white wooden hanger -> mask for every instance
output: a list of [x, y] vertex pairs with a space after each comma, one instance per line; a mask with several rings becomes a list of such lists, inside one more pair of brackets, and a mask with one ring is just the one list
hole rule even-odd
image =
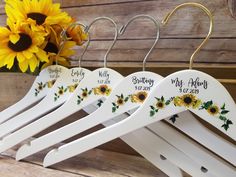
[[[4, 110], [0, 112], [0, 124], [8, 120], [22, 111], [23, 111], [28, 108], [32, 105], [38, 102], [43, 98], [45, 97], [49, 90], [53, 85], [55, 81], [60, 75], [60, 74], [66, 70], [67, 70], [65, 67], [56, 65], [58, 66], [52, 65], [54, 66], [49, 66], [41, 71], [34, 81], [31, 87], [24, 97], [16, 103], [12, 105]], [[55, 72], [59, 70], [63, 71], [61, 73]]]
[[[14, 117], [0, 125], [0, 137], [2, 138], [8, 134], [22, 127], [49, 112], [63, 104], [69, 97], [73, 92], [77, 86], [80, 80], [84, 78], [90, 71], [86, 69], [82, 68], [77, 68], [67, 69], [64, 67], [56, 65], [49, 68], [56, 68], [53, 70], [48, 70], [50, 71], [50, 75], [55, 76], [53, 77], [60, 75], [60, 76], [55, 82], [55, 83], [48, 93], [43, 99], [43, 100], [31, 108]], [[63, 38], [60, 46], [60, 50], [57, 55], [59, 55], [59, 54], [63, 47], [67, 39]], [[64, 33], [63, 37], [66, 35]]]
[[[21, 130], [25, 128], [22, 128], [22, 129], [4, 138], [2, 142], [2, 145], [6, 145], [4, 144], [10, 143], [6, 140], [10, 140], [11, 137], [11, 142], [14, 142], [15, 144], [15, 141], [18, 142], [18, 139], [16, 138], [17, 139], [12, 138], [15, 137], [12, 135], [16, 135], [17, 132], [22, 132]], [[133, 142], [136, 142], [135, 146], [136, 150], [138, 148], [140, 149], [137, 151], [142, 153], [140, 154], [145, 154], [143, 153], [147, 154], [148, 151], [142, 148], [140, 148], [141, 147], [139, 142], [138, 144], [136, 141], [135, 141]], [[159, 169], [160, 168], [159, 166], [161, 161], [157, 161], [159, 160], [156, 158], [150, 158], [153, 157], [149, 155], [149, 159], [152, 159], [153, 162], [158, 165]], [[177, 175], [176, 170], [175, 171], [168, 169], [168, 173], [167, 174], [173, 173], [172, 174], [173, 176], [173, 174]], [[35, 127], [31, 127], [31, 130], [35, 130], [37, 127], [37, 131], [40, 125], [39, 123], [39, 125]], [[18, 138], [22, 138], [22, 134], [18, 133], [19, 137]], [[191, 163], [189, 162], [184, 163], [189, 165]], [[160, 155], [156, 156], [156, 157], [160, 157], [158, 156]], [[178, 150], [173, 151], [175, 152]], [[131, 145], [133, 148], [132, 144]], [[159, 141], [161, 141], [160, 139]], [[2, 147], [4, 146], [0, 146]], [[172, 148], [173, 150], [173, 147]]]
[[[187, 109], [179, 105], [181, 100], [183, 105], [188, 103], [183, 102], [190, 99], [196, 104], [190, 106], [186, 105], [189, 110], [199, 115], [204, 119], [209, 119], [215, 116], [210, 116], [206, 113], [202, 113], [203, 109], [207, 106], [205, 102], [202, 102], [202, 106], [199, 111], [193, 110], [198, 102], [199, 105], [199, 98], [202, 99], [210, 98], [213, 100], [214, 96], [214, 92], [212, 95], [212, 84], [214, 85], [214, 89], [220, 90], [226, 96], [225, 103], [220, 109], [222, 109], [219, 114], [229, 114], [224, 106], [229, 105], [230, 108], [233, 108], [229, 110], [235, 111], [235, 105], [232, 101], [232, 99], [227, 92], [223, 86], [219, 84], [216, 80], [206, 74], [202, 73], [198, 71], [190, 70], [175, 73], [169, 76], [160, 83], [155, 89], [156, 93], [154, 92], [151, 93], [152, 98], [149, 96], [147, 100], [143, 106], [129, 118], [108, 128], [99, 131], [77, 141], [75, 147], [75, 142], [60, 148], [47, 156], [45, 161], [52, 159], [48, 157], [64, 158], [64, 155], [68, 157], [72, 154], [74, 153], [78, 154], [78, 151], [83, 152], [85, 148], [88, 150], [96, 144], [100, 144], [105, 141], [107, 142], [106, 138], [110, 139], [115, 134], [126, 134], [129, 129], [135, 130], [136, 128], [143, 127], [143, 124], [146, 125], [156, 121], [156, 120], [152, 118], [158, 116], [159, 120], [160, 119], [183, 111]], [[183, 84], [185, 79], [188, 81], [186, 85], [189, 84], [192, 78], [190, 77], [198, 77], [203, 78], [208, 85], [208, 89], [204, 88], [197, 88], [199, 92], [198, 94], [198, 100], [194, 97], [184, 95], [180, 97], [176, 97], [171, 99], [166, 99], [165, 96], [168, 95], [168, 92], [177, 94], [180, 89], [176, 89], [171, 78], [176, 76], [181, 78]], [[100, 138], [96, 140], [93, 145], [88, 143], [94, 135], [99, 135]], [[67, 155], [63, 154], [64, 150], [68, 150], [75, 148], [84, 149], [81, 151], [77, 149], [77, 152], [70, 151]], [[214, 111], [213, 108], [218, 109], [216, 106], [211, 104], [211, 100], [207, 103], [212, 107], [208, 107], [208, 111]], [[211, 123], [217, 127], [217, 124], [212, 121], [206, 120]], [[102, 132], [106, 132], [111, 131], [116, 133], [106, 134]], [[220, 99], [214, 99], [217, 101], [212, 104], [219, 103]], [[227, 129], [228, 128], [225, 124], [223, 128]], [[210, 96], [204, 96], [207, 92]], [[228, 101], [227, 98], [231, 98], [231, 101]], [[78, 144], [83, 142], [82, 146]], [[71, 144], [74, 144], [73, 148], [72, 148]], [[202, 45], [197, 49], [199, 50]], [[205, 91], [209, 89], [211, 91]], [[155, 98], [155, 95], [159, 96]], [[188, 76], [184, 74], [189, 74]], [[147, 117], [152, 117], [148, 119]], [[117, 135], [113, 137], [118, 137]], [[161, 96], [158, 95], [162, 94]], [[174, 106], [173, 101], [175, 104]], [[157, 106], [157, 108], [154, 107]]]
[[[54, 111], [46, 115], [14, 132], [3, 138], [2, 139], [0, 145], [0, 153], [10, 148], [42, 131], [60, 121], [76, 112], [80, 110], [85, 106], [93, 103], [109, 95], [110, 93], [97, 93], [98, 86], [104, 86], [104, 88], [109, 87], [109, 92], [114, 86], [118, 82], [123, 78], [120, 74], [113, 70], [105, 67], [104, 68], [100, 68], [92, 72], [88, 73], [89, 71], [87, 69], [81, 68], [81, 60], [85, 53], [87, 49], [90, 42], [90, 39], [89, 39], [86, 47], [81, 56], [79, 60], [79, 70], [86, 70], [86, 76], [88, 77], [83, 77], [79, 84], [73, 93], [67, 101], [60, 107]], [[106, 66], [107, 57], [115, 43], [116, 42], [118, 33], [116, 24], [112, 19], [105, 17], [101, 17], [95, 19], [89, 26], [85, 26], [85, 25], [78, 22], [71, 25], [67, 28], [70, 28], [75, 25], [82, 25], [87, 33], [93, 23], [101, 19], [109, 20], [114, 24], [116, 31], [114, 40], [112, 44], [108, 50], [104, 58], [104, 66]], [[78, 72], [75, 72], [68, 75], [67, 78], [69, 81], [74, 79], [74, 74], [79, 74], [83, 75]], [[84, 97], [83, 94], [87, 94]]]
[[[129, 82], [131, 86], [134, 89], [129, 89], [131, 93], [135, 91], [135, 87], [138, 91], [138, 88], [141, 89], [141, 90], [146, 88], [147, 90], [147, 92], [151, 89], [149, 88], [154, 85], [152, 78], [153, 78], [157, 77], [156, 74], [147, 72], [142, 72], [131, 75], [129, 78]], [[185, 164], [185, 169], [187, 164], [188, 167], [189, 165], [191, 168], [188, 168], [188, 172], [197, 171], [197, 175], [200, 171], [200, 168], [196, 168], [198, 166], [196, 165], [192, 165], [192, 160], [188, 159], [188, 161], [186, 161], [182, 164]], [[141, 80], [142, 78], [147, 79], [143, 82], [150, 81], [145, 84], [146, 83], [137, 84], [139, 83], [133, 83], [132, 80], [136, 79], [134, 78]], [[148, 153], [149, 154], [148, 158], [156, 163], [155, 161], [159, 160], [158, 159], [156, 155], [158, 153], [155, 153], [155, 156]], [[146, 153], [149, 152], [144, 149], [140, 148], [141, 147], [139, 143], [139, 146], [136, 141], [133, 142], [136, 142], [135, 149], [139, 148], [139, 151], [141, 151], [143, 153], [148, 154]], [[17, 141], [17, 140], [16, 136], [15, 137], [10, 135], [8, 139], [8, 137], [4, 140], [9, 140], [13, 142]], [[132, 103], [127, 110], [133, 109], [134, 108], [141, 104], [139, 103]], [[181, 155], [177, 157], [184, 156], [183, 158], [173, 158], [175, 159], [175, 163], [178, 164], [180, 163], [180, 159], [186, 159], [186, 158], [182, 153]], [[156, 145], [158, 141], [159, 143], [159, 146], [162, 142], [166, 146], [171, 146], [164, 142], [163, 141], [163, 140], [156, 138], [157, 140]], [[42, 121], [39, 125], [39, 122], [38, 125], [33, 123], [36, 126], [31, 128], [27, 127], [28, 129], [29, 130], [33, 130], [37, 127], [38, 128], [41, 124], [42, 126]], [[180, 152], [173, 147], [171, 145], [173, 154], [179, 154]], [[23, 135], [21, 130], [17, 132], [14, 132], [19, 134], [11, 134], [14, 135], [18, 135], [18, 138], [22, 137], [22, 135]], [[155, 43], [150, 51], [145, 58], [144, 63], [144, 64], [147, 62], [145, 62], [148, 56], [151, 52], [151, 51], [154, 47], [157, 41], [156, 39]], [[142, 17], [144, 16], [142, 15], [132, 18], [130, 22], [137, 18]], [[67, 109], [62, 107], [67, 104], [65, 103], [63, 106], [58, 109], [58, 110], [63, 108], [64, 111], [69, 109]], [[9, 143], [9, 141], [4, 141], [4, 145], [5, 144]], [[54, 120], [56, 118], [52, 118], [51, 116], [50, 120]], [[158, 152], [155, 147], [153, 151]], [[192, 166], [190, 165], [195, 166], [195, 169], [194, 170]], [[25, 132], [23, 133], [27, 134], [30, 132]], [[127, 80], [123, 82], [126, 83], [128, 79], [125, 79]], [[155, 21], [152, 17], [151, 19], [155, 22]], [[128, 142], [128, 139], [126, 139], [126, 142]], [[144, 138], [147, 140], [148, 140], [148, 138]], [[159, 76], [158, 76], [159, 79], [161, 77]], [[132, 144], [131, 142], [131, 146], [133, 147]], [[115, 95], [115, 99], [117, 99], [116, 97]], [[49, 138], [49, 142], [51, 142]], [[18, 158], [19, 158], [18, 154], [17, 157]], [[150, 87], [150, 82], [151, 84], [151, 86]], [[128, 22], [127, 26], [129, 24]], [[134, 81], [137, 82], [137, 81], [138, 80]], [[57, 118], [59, 116], [58, 114]], [[115, 94], [114, 92], [113, 95]], [[136, 98], [131, 98], [134, 99]], [[17, 133], [20, 132], [21, 132], [21, 133]], [[155, 135], [150, 135], [153, 136]], [[148, 148], [151, 149], [153, 148]]]
[[[48, 143], [54, 141], [55, 137], [64, 137], [64, 134], [61, 133], [61, 131], [59, 135], [57, 130], [54, 134], [54, 137], [47, 136], [43, 136], [44, 138], [42, 141], [37, 144], [37, 140], [36, 139], [36, 143], [30, 143], [30, 147], [28, 147], [24, 149], [24, 147], [19, 150], [17, 154], [17, 157], [19, 153], [19, 155], [26, 154], [32, 152], [32, 151], [28, 149], [33, 148], [38, 148], [38, 147], [42, 148], [42, 146], [50, 146], [52, 145]], [[133, 84], [132, 81], [133, 78], [142, 78], [145, 76], [139, 76], [137, 75], [141, 73], [136, 73], [136, 75], [134, 74], [130, 75], [129, 79], [124, 80], [118, 85], [125, 85], [121, 83], [125, 83], [127, 86], [124, 92], [123, 93], [127, 92], [128, 89], [130, 92], [134, 92], [136, 86], [138, 89], [138, 86]], [[117, 99], [115, 90], [118, 90], [120, 95], [124, 89], [125, 88], [116, 88], [112, 94], [108, 99], [111, 97], [112, 98], [109, 103], [109, 106], [105, 106], [107, 102], [105, 102], [103, 106], [100, 109], [104, 110], [104, 108], [107, 109], [112, 109], [113, 106], [111, 106], [113, 101]], [[68, 128], [63, 130], [65, 131], [63, 132], [70, 132], [70, 137], [71, 135], [72, 137], [71, 132], [73, 132], [77, 133], [79, 129], [80, 131], [81, 129], [81, 127], [85, 126], [88, 124], [83, 124], [83, 121], [80, 120], [76, 122], [78, 124], [77, 125], [76, 129], [71, 129], [76, 126], [71, 127], [65, 126]], [[97, 117], [90, 119], [93, 115], [98, 115], [97, 111], [96, 113], [92, 114], [87, 117], [82, 119], [85, 123], [86, 118], [90, 118], [87, 120], [91, 120], [91, 122], [95, 122], [96, 125], [97, 121], [94, 121], [98, 118]], [[129, 108], [125, 108], [128, 110], [129, 110], [139, 106], [141, 104], [140, 103], [136, 105], [133, 103], [125, 106]], [[127, 110], [121, 109], [122, 110], [119, 114], [120, 114], [126, 111]], [[147, 89], [147, 85], [143, 87], [141, 84], [141, 88], [145, 88], [146, 87]], [[194, 170], [199, 172], [199, 170], [201, 168], [196, 169]], [[147, 73], [143, 72], [143, 74], [149, 75]], [[126, 84], [130, 82], [130, 86]], [[127, 93], [127, 95], [130, 95], [132, 93]], [[190, 165], [190, 162], [188, 162], [186, 163]], [[114, 115], [110, 115], [111, 117], [113, 116], [114, 118]], [[117, 110], [117, 114], [118, 116], [118, 111]], [[151, 77], [155, 77], [154, 75]], [[102, 123], [104, 120], [100, 122]], [[193, 171], [192, 169], [189, 171]], [[176, 163], [179, 164], [180, 162]], [[124, 98], [123, 98], [124, 100], [126, 99]], [[91, 127], [86, 127], [89, 128]], [[24, 152], [25, 149], [25, 154]], [[112, 96], [113, 94], [113, 98]]]

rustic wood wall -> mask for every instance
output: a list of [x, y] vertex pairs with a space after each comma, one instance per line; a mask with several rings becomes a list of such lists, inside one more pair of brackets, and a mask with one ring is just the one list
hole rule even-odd
[[[155, 49], [149, 59], [147, 65], [151, 70], [156, 72], [165, 76], [175, 71], [188, 67], [188, 62], [191, 55], [194, 50], [200, 43], [207, 34], [209, 24], [208, 17], [198, 9], [192, 8], [186, 8], [178, 12], [173, 18], [167, 26], [162, 28], [161, 33], [161, 38]], [[197, 56], [195, 60], [195, 67], [208, 73], [217, 78], [229, 78], [236, 79], [236, 20], [231, 16], [235, 14], [235, 0], [193, 0], [201, 3], [210, 9], [214, 16], [214, 31], [210, 40]], [[119, 27], [132, 17], [139, 14], [149, 14], [160, 20], [176, 6], [184, 2], [189, 2], [186, 0], [123, 0], [57, 0], [57, 2], [61, 2], [63, 9], [78, 20], [86, 24], [90, 23], [93, 19], [99, 16], [107, 16], [112, 18], [117, 22]], [[119, 71], [125, 75], [140, 70], [143, 58], [155, 39], [155, 29], [153, 23], [146, 20], [139, 20], [131, 24], [124, 36], [121, 36], [115, 46], [108, 58], [108, 66], [112, 67]], [[105, 21], [97, 22], [91, 30], [92, 43], [84, 58], [83, 65], [92, 69], [103, 65], [103, 57], [113, 38], [114, 29], [111, 24]], [[34, 77], [25, 74], [5, 73], [0, 73], [0, 111], [20, 99], [30, 87]], [[134, 153], [120, 141], [116, 141], [104, 147], [128, 153]], [[5, 21], [4, 2], [0, 4], [0, 25], [5, 25]], [[236, 100], [236, 86], [232, 84], [225, 85]], [[70, 121], [78, 118], [78, 114], [70, 117]]]

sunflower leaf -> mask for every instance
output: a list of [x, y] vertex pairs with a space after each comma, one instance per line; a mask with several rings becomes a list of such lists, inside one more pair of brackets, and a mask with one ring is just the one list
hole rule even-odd
[[223, 115], [227, 114], [229, 111], [227, 110], [222, 110], [221, 113]]
[[112, 112], [114, 113], [116, 111], [116, 107], [112, 107]]
[[161, 100], [163, 103], [164, 101], [164, 97], [162, 95]]
[[153, 117], [155, 115], [155, 111], [151, 110], [150, 112], [150, 116]]
[[227, 131], [229, 127], [229, 125], [228, 124], [224, 124], [220, 127], [222, 127]]
[[113, 101], [112, 104], [113, 106], [117, 106], [116, 105]]
[[153, 110], [155, 110], [154, 106], [151, 105], [150, 108]]
[[165, 105], [169, 105], [171, 101], [169, 100], [168, 99], [165, 103]]
[[227, 118], [221, 115], [219, 117], [220, 120], [225, 121], [227, 120]]
[[232, 121], [228, 119], [226, 122], [226, 124], [231, 125], [229, 124], [233, 124], [233, 122]]
[[78, 106], [81, 102], [81, 100], [77, 100], [77, 101]]
[[223, 110], [225, 110], [225, 102], [221, 108]]
[[92, 90], [91, 90], [88, 92], [89, 96], [92, 92]]
[[175, 114], [176, 115], [171, 116], [169, 120], [173, 121], [171, 122], [174, 123], [176, 122], [176, 118], [180, 117], [179, 116]]
[[129, 98], [130, 97], [126, 97], [124, 101], [127, 102]]
[[121, 96], [122, 100], [124, 97], [124, 95], [122, 93]]

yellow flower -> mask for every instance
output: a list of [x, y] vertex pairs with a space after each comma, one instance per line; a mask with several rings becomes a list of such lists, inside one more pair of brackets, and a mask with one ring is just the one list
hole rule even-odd
[[6, 2], [5, 10], [7, 15], [11, 20], [15, 22], [20, 21], [30, 21], [34, 20], [38, 26], [43, 25], [47, 26], [57, 24], [62, 26], [66, 25], [72, 21], [72, 19], [67, 13], [63, 12], [61, 12], [60, 5], [59, 3], [52, 3], [52, 0], [5, 0]]
[[135, 94], [131, 95], [131, 102], [138, 103], [143, 103], [147, 96], [147, 92], [143, 91], [141, 91]]
[[109, 89], [107, 85], [101, 85], [98, 87], [93, 89], [95, 95], [104, 95], [108, 96], [111, 92], [111, 91], [110, 87]]
[[116, 102], [118, 106], [124, 105], [124, 99], [120, 98], [118, 98], [118, 100]]
[[176, 97], [173, 99], [175, 107], [176, 106], [182, 106], [182, 102], [181, 98], [177, 96], [178, 97]]
[[82, 95], [83, 98], [87, 98], [88, 96], [88, 91], [87, 90], [83, 90]]
[[57, 37], [57, 34], [51, 33], [51, 34], [49, 38], [51, 39], [43, 44], [44, 48], [43, 50], [49, 55], [49, 62], [46, 63], [42, 65], [41, 69], [43, 69], [48, 66], [53, 64], [57, 63], [66, 67], [70, 66], [70, 64], [68, 60], [70, 56], [72, 56], [75, 52], [72, 48], [77, 44], [73, 41], [66, 41], [63, 46], [60, 46], [60, 42], [59, 35]]
[[156, 107], [159, 109], [163, 109], [165, 107], [165, 103], [163, 101], [159, 101], [156, 103]]
[[78, 85], [79, 84], [76, 84], [68, 86], [69, 92], [74, 92], [74, 91]]
[[48, 88], [52, 88], [52, 87], [54, 84], [56, 80], [55, 79], [47, 82], [47, 86]]
[[74, 41], [75, 41], [77, 45], [81, 45], [79, 46], [83, 45], [83, 43], [87, 40], [88, 36], [78, 24], [77, 26], [71, 27], [68, 29], [67, 28], [67, 33], [66, 31], [68, 38], [70, 38]]
[[44, 39], [45, 33], [31, 31], [32, 26], [27, 24], [21, 23], [14, 23], [10, 20], [8, 18], [7, 23], [8, 27], [0, 27], [0, 37], [0, 67], [4, 66], [6, 65], [8, 69], [11, 69], [14, 63], [15, 59], [18, 61], [19, 67], [20, 68], [22, 72], [26, 72], [27, 69], [30, 68], [31, 72], [34, 72], [36, 68], [39, 64], [41, 62], [48, 62], [48, 57], [46, 53], [39, 46], [44, 42], [45, 38]]
[[188, 107], [195, 105], [194, 104], [197, 100], [195, 96], [191, 94], [186, 94], [181, 97], [182, 103], [183, 106]]
[[199, 107], [202, 103], [203, 102], [199, 99], [197, 99], [193, 105], [193, 107], [192, 105], [193, 109], [199, 108]]
[[219, 107], [215, 105], [211, 105], [213, 106], [210, 106], [207, 110], [208, 113], [214, 116], [215, 115], [219, 113]]

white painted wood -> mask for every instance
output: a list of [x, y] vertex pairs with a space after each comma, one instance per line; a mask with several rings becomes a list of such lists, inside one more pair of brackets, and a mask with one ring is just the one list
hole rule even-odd
[[[122, 140], [135, 150], [141, 155], [149, 161], [167, 175], [171, 177], [182, 177], [183, 175], [179, 165], [175, 165], [170, 161], [167, 159], [163, 160], [160, 153], [163, 153], [160, 151], [158, 151], [158, 148], [153, 148], [152, 146], [148, 146], [148, 142], [151, 138], [151, 136], [147, 134], [143, 134], [141, 135], [142, 139], [140, 140], [136, 137], [134, 132], [131, 133], [123, 137], [121, 137]], [[95, 106], [91, 105], [86, 107], [83, 110], [90, 114], [96, 110], [98, 108]], [[112, 120], [103, 124], [104, 126], [108, 126], [114, 123], [116, 123], [116, 121]], [[119, 119], [124, 119], [127, 115], [122, 114], [124, 115], [119, 116]], [[144, 130], [149, 132], [147, 129], [143, 128]], [[189, 163], [190, 162], [184, 161], [185, 163]], [[192, 163], [192, 159], [190, 163], [191, 164]], [[178, 159], [181, 160], [182, 158]]]
[[[43, 115], [60, 106], [61, 105], [71, 96], [73, 89], [71, 91], [71, 87], [78, 83], [79, 80], [83, 77], [85, 76], [81, 75], [77, 75], [75, 74], [71, 77], [72, 73], [86, 73], [87, 71], [86, 69], [76, 68], [71, 69], [67, 70], [58, 68], [60, 69], [54, 70], [54, 74], [59, 74], [61, 75], [56, 81], [54, 85], [50, 90], [46, 97], [43, 100], [33, 107], [22, 113], [16, 116], [0, 125], [0, 137], [6, 136], [8, 134], [22, 127], [38, 118]], [[60, 94], [60, 88], [62, 88], [63, 86], [63, 92], [64, 93]]]
[[[138, 128], [145, 126], [164, 118], [169, 114], [170, 115], [178, 113], [187, 109], [180, 107], [176, 107], [171, 104], [165, 107], [165, 109], [159, 111], [154, 117], [150, 117], [149, 113], [150, 109], [150, 105], [155, 105], [156, 101], [155, 96], [160, 97], [164, 96], [170, 97], [174, 91], [173, 97], [177, 95], [175, 91], [176, 89], [171, 87], [172, 85], [171, 78], [174, 77], [174, 79], [182, 74], [183, 79], [185, 77], [200, 77], [200, 79], [205, 79], [208, 83], [208, 89], [199, 89], [202, 91], [197, 97], [203, 100], [210, 99], [219, 104], [219, 101], [223, 101], [226, 105], [227, 109], [234, 112], [235, 104], [231, 102], [230, 97], [224, 88], [219, 83], [209, 76], [203, 73], [196, 71], [191, 70], [188, 76], [185, 71], [176, 73], [169, 76], [157, 86], [146, 101], [146, 104], [142, 105], [136, 112], [127, 119], [116, 124], [91, 134], [76, 141], [59, 148], [58, 151], [53, 151], [48, 154], [45, 159], [45, 164], [48, 165], [47, 159], [52, 160], [52, 157], [55, 157], [53, 162], [59, 162], [56, 160], [60, 160], [68, 158], [85, 151], [110, 140], [115, 139], [112, 137], [119, 137]], [[222, 95], [215, 99], [216, 95], [214, 92], [219, 93], [219, 89], [221, 91]], [[204, 114], [205, 118], [208, 116], [208, 119], [213, 118], [206, 114]], [[209, 95], [204, 96], [204, 91], [208, 94]]]
[[[51, 71], [53, 71], [57, 68], [61, 68], [62, 71], [67, 70], [67, 69], [62, 66], [51, 65], [43, 70], [42, 70], [36, 78], [31, 87], [24, 97], [16, 103], [12, 105], [4, 110], [0, 112], [0, 124], [8, 120], [19, 113], [20, 112], [28, 108], [32, 105], [36, 103], [45, 97], [51, 87], [53, 81], [59, 77], [60, 75], [61, 74], [56, 74]], [[41, 87], [40, 88], [40, 83], [45, 84], [45, 87]], [[38, 92], [36, 90], [37, 88]]]
[[236, 164], [236, 152], [235, 145], [229, 142], [222, 137], [210, 130], [202, 124], [195, 118], [192, 115], [189, 111], [184, 111], [186, 112], [181, 113], [181, 118], [177, 118], [176, 122], [174, 123], [169, 119], [164, 119], [174, 126], [192, 138], [196, 141], [212, 151], [216, 154], [232, 164]]
[[[148, 128], [158, 135], [160, 136], [168, 142], [170, 143], [177, 148], [187, 155], [196, 162], [207, 169], [210, 173], [218, 177], [227, 176], [231, 177], [230, 176], [234, 177], [236, 173], [235, 168], [234, 168], [223, 160], [218, 157], [207, 150], [203, 148], [197, 143], [185, 137], [184, 135], [162, 122], [156, 122], [156, 123], [149, 125]], [[180, 114], [182, 118], [182, 113]]]

